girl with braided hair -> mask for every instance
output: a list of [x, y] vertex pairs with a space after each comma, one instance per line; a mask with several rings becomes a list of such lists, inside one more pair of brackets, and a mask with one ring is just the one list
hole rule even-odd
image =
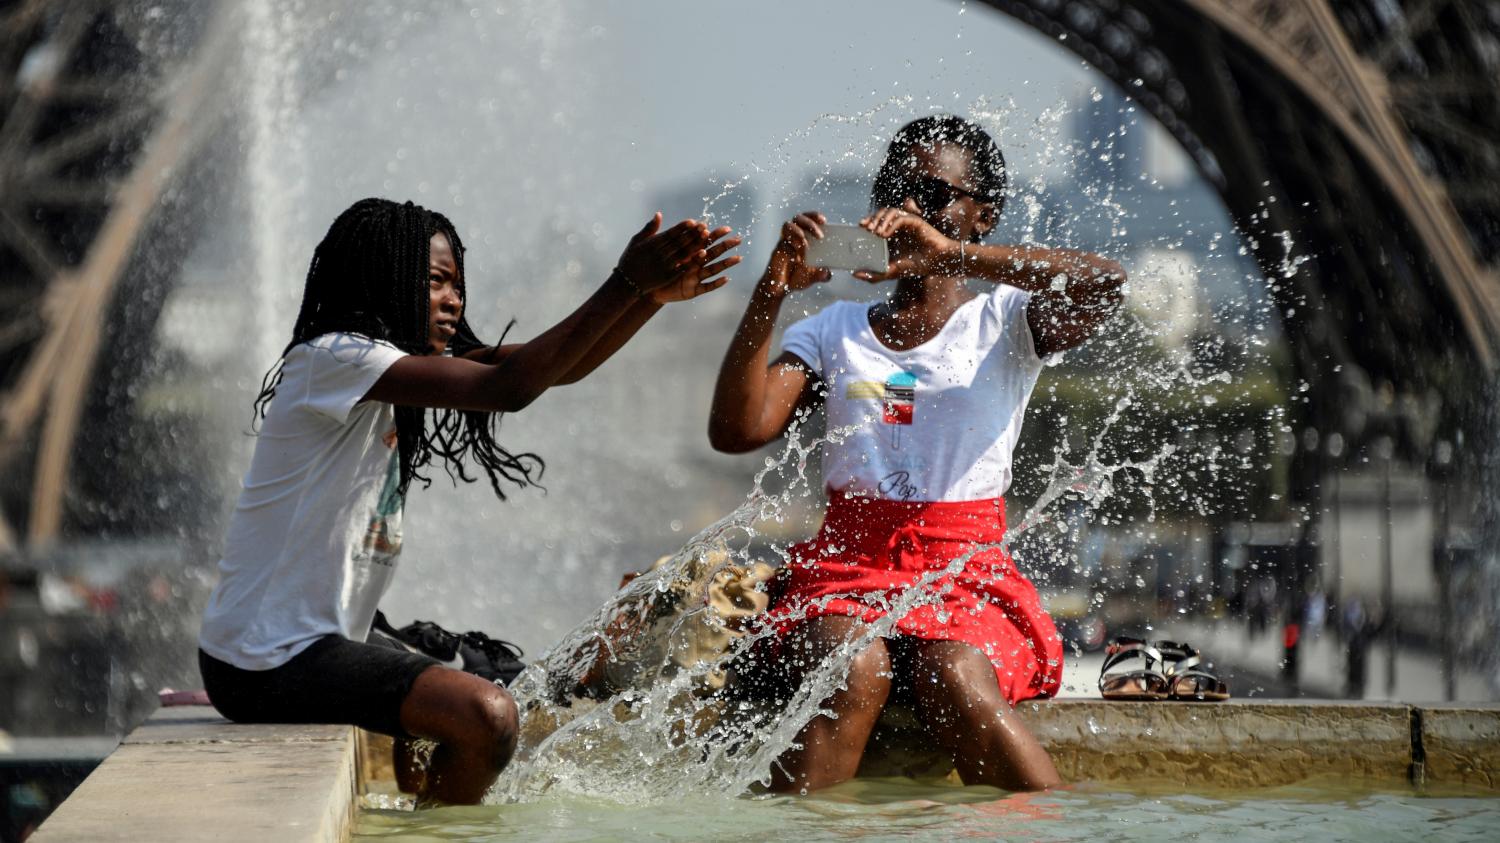
[[347, 723], [402, 739], [427, 738], [439, 744], [417, 789], [423, 802], [477, 803], [514, 751], [518, 724], [515, 703], [502, 687], [415, 653], [364, 643], [401, 549], [401, 513], [406, 490], [437, 457], [453, 478], [473, 481], [472, 462], [502, 500], [508, 487], [536, 485], [545, 466], [539, 456], [508, 451], [494, 439], [498, 415], [523, 409], [550, 387], [581, 380], [625, 344], [663, 304], [693, 298], [725, 284], [722, 273], [740, 260], [724, 254], [740, 242], [730, 231], [687, 219], [663, 231], [659, 212], [631, 239], [607, 280], [572, 314], [528, 343], [484, 345], [467, 323], [464, 247], [448, 218], [411, 203], [366, 198], [340, 214], [314, 252], [292, 337], [254, 404], [261, 431], [226, 538], [220, 573], [200, 632], [200, 665], [209, 697], [221, 714], [236, 722]]
[[[925, 602], [903, 611], [888, 632], [852, 657], [843, 687], [822, 703], [833, 714], [809, 721], [773, 773], [773, 788], [805, 792], [853, 777], [870, 734], [888, 699], [908, 699], [936, 741], [951, 753], [964, 782], [1031, 791], [1060, 783], [1051, 759], [1011, 709], [1020, 700], [1054, 694], [1060, 683], [1063, 648], [1033, 586], [1017, 569], [1002, 544], [1013, 448], [1044, 358], [1082, 343], [1118, 307], [1124, 273], [1118, 264], [1090, 253], [1025, 245], [985, 244], [1003, 205], [1006, 176], [1000, 149], [982, 128], [957, 116], [930, 116], [899, 129], [872, 186], [872, 212], [860, 225], [888, 243], [892, 261], [883, 271], [854, 273], [868, 283], [895, 281], [883, 302], [839, 302], [787, 328], [779, 357], [769, 356], [771, 333], [785, 296], [832, 277], [806, 259], [808, 243], [823, 236], [824, 215], [811, 210], [787, 222], [721, 368], [711, 414], [710, 442], [721, 451], [746, 452], [782, 436], [795, 416], [821, 404], [830, 428], [850, 433], [823, 445], [822, 469], [830, 503], [818, 536], [791, 548], [767, 622], [775, 626], [778, 663], [799, 678], [897, 609], [893, 600], [923, 582]], [[981, 293], [970, 289], [967, 278], [994, 284]]]

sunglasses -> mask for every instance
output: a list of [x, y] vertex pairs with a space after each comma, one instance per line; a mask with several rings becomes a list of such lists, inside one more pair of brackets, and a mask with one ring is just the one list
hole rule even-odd
[[972, 192], [931, 176], [917, 176], [907, 180], [905, 187], [906, 197], [914, 199], [923, 212], [934, 213], [945, 209], [964, 196], [979, 202], [985, 201]]

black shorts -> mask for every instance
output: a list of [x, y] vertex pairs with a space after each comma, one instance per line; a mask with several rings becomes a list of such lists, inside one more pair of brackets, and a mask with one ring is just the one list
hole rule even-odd
[[427, 656], [382, 644], [355, 642], [336, 635], [323, 636], [282, 666], [266, 670], [244, 670], [199, 651], [199, 661], [205, 689], [213, 705], [225, 718], [238, 723], [282, 723], [347, 724], [399, 738], [411, 737], [400, 725], [400, 708], [419, 674], [440, 663]]

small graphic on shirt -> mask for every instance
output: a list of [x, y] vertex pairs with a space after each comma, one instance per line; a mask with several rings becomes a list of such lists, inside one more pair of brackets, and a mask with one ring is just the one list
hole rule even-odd
[[847, 384], [845, 390], [845, 398], [851, 400], [877, 400], [881, 402], [881, 420], [883, 424], [895, 426], [891, 431], [892, 447], [899, 448], [901, 443], [901, 426], [913, 425], [915, 393], [918, 383], [917, 375], [910, 372], [899, 372], [883, 382], [873, 381], [854, 381]]
[[882, 420], [885, 424], [900, 425], [909, 425], [913, 423], [915, 391], [918, 383], [915, 375], [909, 372], [903, 372], [892, 376], [884, 385], [884, 395], [882, 407]]
[[381, 492], [376, 507], [369, 520], [361, 551], [355, 555], [358, 561], [368, 561], [387, 566], [393, 566], [402, 546], [402, 517], [404, 506], [404, 497], [400, 490], [400, 461], [395, 428], [381, 439], [392, 450]]

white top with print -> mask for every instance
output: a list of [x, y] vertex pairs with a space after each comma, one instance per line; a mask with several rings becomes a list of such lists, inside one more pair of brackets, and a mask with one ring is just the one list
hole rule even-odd
[[385, 343], [350, 334], [326, 334], [287, 351], [281, 378], [258, 436], [253, 457], [226, 536], [219, 583], [211, 595], [200, 633], [200, 646], [207, 654], [244, 670], [266, 670], [284, 664], [320, 637], [333, 634], [364, 641], [378, 603], [392, 579], [401, 543], [402, 498], [399, 494], [399, 462], [392, 405], [360, 400], [388, 368], [405, 354]]
[[968, 501], [1002, 497], [1012, 483], [1011, 461], [1027, 404], [1043, 364], [1036, 352], [1025, 313], [1031, 293], [1001, 284], [959, 307], [934, 339], [907, 350], [893, 350], [878, 341], [869, 323], [869, 303], [842, 301], [788, 327], [781, 347], [804, 361], [825, 384], [829, 441], [823, 445], [823, 480], [829, 489], [849, 494], [913, 501]]

